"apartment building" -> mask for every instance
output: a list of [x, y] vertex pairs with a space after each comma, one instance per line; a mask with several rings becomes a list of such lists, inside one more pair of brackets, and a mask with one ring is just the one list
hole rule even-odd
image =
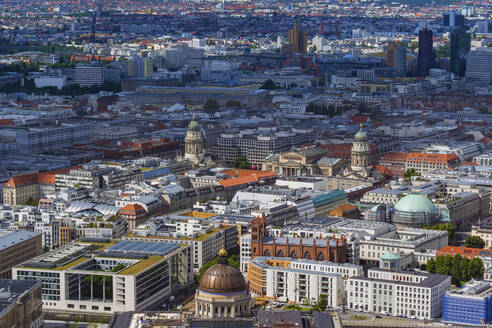
[[[321, 294], [326, 295], [329, 307], [335, 307], [345, 304], [345, 291], [343, 277], [341, 274], [333, 273], [326, 271], [318, 271], [308, 263], [294, 267], [291, 264], [292, 259], [279, 257], [275, 258], [269, 257], [257, 257], [250, 262], [249, 266], [248, 279], [250, 282], [250, 291], [256, 295], [279, 301], [314, 304], [318, 301]], [[320, 267], [333, 269], [330, 267], [337, 264], [321, 261]]]
[[3, 203], [11, 205], [24, 205], [29, 199], [34, 200], [39, 199], [38, 174], [36, 173], [32, 173], [30, 174], [26, 174], [15, 176], [11, 178], [4, 184], [3, 189]]
[[39, 328], [43, 326], [41, 292], [41, 282], [37, 281], [29, 281], [7, 280], [0, 280], [0, 327], [31, 328]]
[[486, 153], [488, 154], [484, 154], [476, 156], [473, 158], [473, 162], [478, 164], [479, 165], [488, 166], [492, 166], [492, 153]]
[[460, 163], [459, 157], [455, 154], [451, 153], [447, 154], [436, 154], [414, 153], [409, 153], [405, 165], [405, 170], [411, 169], [415, 169], [416, 172], [422, 174], [422, 173], [434, 170], [443, 169], [443, 170], [455, 167]]
[[377, 269], [369, 269], [366, 277], [352, 277], [348, 279], [346, 287], [347, 293], [347, 306], [351, 309], [360, 309], [372, 312], [412, 318], [422, 318], [429, 319], [440, 317], [442, 313], [443, 297], [451, 286], [451, 277], [446, 275], [441, 275], [418, 272], [389, 270], [376, 268]]
[[42, 252], [42, 234], [37, 232], [33, 232], [18, 230], [16, 231], [0, 230], [0, 278], [9, 279], [12, 277], [12, 268], [17, 265], [23, 262], [31, 259], [41, 254]]

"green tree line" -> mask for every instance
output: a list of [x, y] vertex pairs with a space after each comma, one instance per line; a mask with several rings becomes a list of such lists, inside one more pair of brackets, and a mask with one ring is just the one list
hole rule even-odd
[[451, 283], [459, 287], [464, 283], [472, 279], [476, 279], [480, 280], [483, 279], [484, 271], [484, 266], [482, 260], [476, 256], [471, 260], [458, 254], [454, 256], [446, 255], [441, 255], [428, 260], [426, 268], [427, 272], [446, 275], [451, 275]]

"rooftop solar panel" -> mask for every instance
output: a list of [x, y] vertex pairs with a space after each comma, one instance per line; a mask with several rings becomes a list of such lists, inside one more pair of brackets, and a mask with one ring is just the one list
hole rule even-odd
[[179, 247], [177, 243], [156, 243], [152, 242], [132, 241], [122, 241], [110, 247], [105, 250], [107, 252], [121, 252], [149, 254], [164, 255], [170, 252]]

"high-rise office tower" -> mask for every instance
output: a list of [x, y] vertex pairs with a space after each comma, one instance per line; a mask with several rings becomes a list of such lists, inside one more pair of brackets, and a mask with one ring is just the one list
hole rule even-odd
[[464, 27], [459, 27], [451, 32], [450, 37], [450, 71], [455, 74], [461, 77], [465, 76], [466, 64], [466, 56], [471, 48], [471, 35]]
[[492, 83], [492, 48], [479, 48], [474, 51], [470, 51], [467, 55], [466, 60], [466, 71], [465, 76], [468, 78], [476, 79], [479, 83], [485, 86]]
[[397, 76], [401, 77], [406, 75], [407, 64], [406, 60], [407, 52], [407, 48], [401, 44], [392, 43], [387, 46], [387, 66], [394, 67], [396, 72]]
[[419, 33], [419, 47], [417, 61], [417, 70], [418, 76], [424, 76], [422, 77], [428, 76], [430, 69], [434, 67], [435, 58], [433, 50], [433, 34], [431, 30], [424, 28]]
[[299, 30], [299, 24], [300, 23], [296, 22], [294, 24], [294, 28], [289, 30], [288, 33], [288, 37], [289, 45], [294, 53], [306, 53], [307, 49], [307, 32], [305, 31]]
[[91, 24], [91, 29], [90, 40], [88, 40], [92, 43], [95, 43], [96, 37], [95, 24], [96, 26], [96, 12], [93, 12], [93, 14]]
[[443, 13], [443, 25], [446, 26], [452, 27], [459, 26], [464, 26], [465, 22], [464, 16], [461, 14], [454, 12]]

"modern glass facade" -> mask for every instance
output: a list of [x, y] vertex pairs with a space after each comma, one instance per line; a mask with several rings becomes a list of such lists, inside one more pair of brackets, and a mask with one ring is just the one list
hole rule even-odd
[[59, 273], [51, 272], [47, 272], [31, 271], [23, 270], [17, 272], [18, 280], [42, 280], [42, 300], [60, 300], [60, 277]]
[[456, 323], [478, 325], [484, 325], [490, 323], [492, 320], [492, 294], [481, 297], [471, 297], [451, 295], [443, 295], [443, 321]]

